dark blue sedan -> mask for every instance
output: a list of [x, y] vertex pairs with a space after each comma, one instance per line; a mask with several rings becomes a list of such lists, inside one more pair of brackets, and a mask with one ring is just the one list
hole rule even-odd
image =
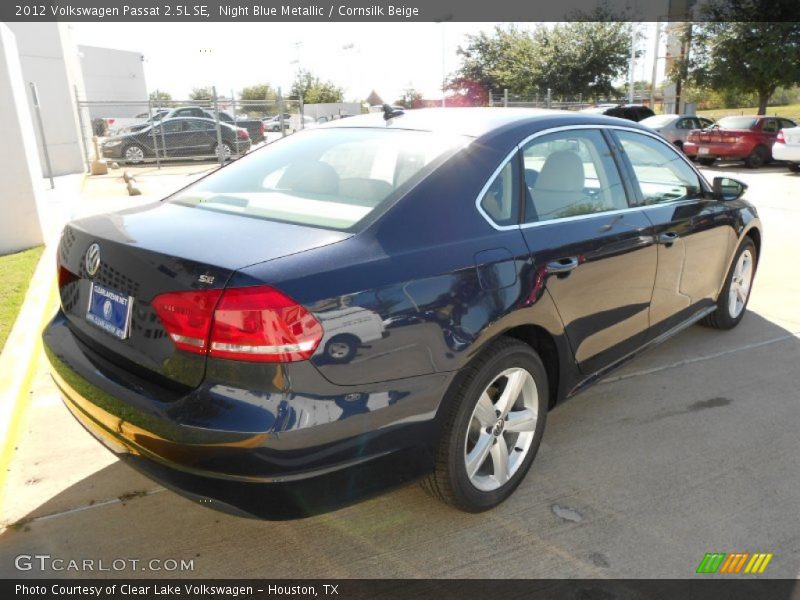
[[302, 516], [341, 505], [394, 484], [421, 477], [430, 493], [468, 512], [489, 509], [506, 499], [526, 475], [542, 439], [547, 412], [646, 348], [699, 321], [724, 330], [736, 326], [745, 312], [761, 246], [761, 225], [739, 182], [721, 177], [710, 184], [674, 147], [642, 126], [615, 118], [565, 112], [501, 109], [435, 109], [403, 112], [386, 107], [386, 113], [355, 117], [294, 135], [254, 152], [156, 204], [73, 222], [63, 230], [58, 256], [61, 308], [43, 335], [54, 377], [72, 414], [100, 441], [152, 478], [210, 507], [268, 518]]

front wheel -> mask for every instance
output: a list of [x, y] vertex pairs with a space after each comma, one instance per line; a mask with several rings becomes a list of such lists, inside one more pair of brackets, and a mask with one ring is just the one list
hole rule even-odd
[[800, 164], [796, 163], [788, 163], [788, 168], [790, 172], [796, 173], [800, 172]]
[[748, 302], [757, 265], [757, 257], [755, 245], [750, 238], [746, 238], [737, 252], [723, 288], [718, 298], [716, 310], [703, 320], [703, 324], [719, 329], [731, 329], [737, 325], [743, 317]]
[[543, 435], [548, 407], [548, 385], [546, 372], [539, 357], [528, 344], [509, 338], [501, 338], [486, 349], [460, 373], [453, 388], [445, 399], [443, 431], [436, 454], [435, 470], [422, 484], [426, 490], [443, 501], [467, 512], [479, 512], [492, 508], [507, 499], [520, 483], [532, 464]]

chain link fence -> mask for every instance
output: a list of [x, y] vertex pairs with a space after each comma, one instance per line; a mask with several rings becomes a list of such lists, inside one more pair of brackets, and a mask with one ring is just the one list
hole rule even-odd
[[281, 96], [260, 100], [244, 100], [235, 96], [219, 94], [212, 87], [212, 94], [207, 98], [180, 100], [166, 99], [156, 91], [150, 98], [136, 101], [85, 100], [76, 92], [76, 100], [87, 164], [96, 159], [132, 164], [153, 163], [158, 166], [168, 163], [192, 160], [216, 161], [221, 164], [241, 156], [255, 148], [305, 127], [314, 120], [304, 116], [303, 98], [285, 98]]
[[[630, 100], [628, 96], [621, 97], [585, 98], [581, 95], [570, 97], [554, 96], [549, 89], [541, 93], [526, 95], [511, 94], [506, 90], [498, 91], [494, 90], [488, 94], [488, 106], [503, 107], [544, 108], [576, 111], [603, 105], [613, 105], [628, 104]], [[638, 91], [634, 93], [633, 104], [651, 105], [650, 91]]]

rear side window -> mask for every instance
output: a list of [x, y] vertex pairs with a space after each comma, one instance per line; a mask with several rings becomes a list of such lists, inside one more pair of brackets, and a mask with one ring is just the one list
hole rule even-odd
[[466, 137], [420, 131], [362, 128], [323, 128], [295, 134], [248, 155], [176, 194], [170, 200], [184, 205], [266, 219], [345, 231], [356, 229], [358, 224], [374, 211], [382, 209], [437, 165], [469, 142]]
[[515, 154], [492, 179], [482, 195], [480, 205], [484, 212], [498, 225], [516, 225], [518, 221], [519, 206], [518, 202], [519, 196], [518, 156]]
[[702, 196], [702, 189], [699, 179], [693, 170], [672, 147], [646, 135], [628, 131], [618, 130], [614, 132], [618, 138], [625, 153], [632, 166], [642, 194], [644, 204], [649, 205], [695, 198]]
[[764, 122], [762, 127], [762, 131], [770, 133], [776, 133], [779, 129], [777, 120], [773, 119], [769, 119]]
[[626, 196], [617, 168], [605, 139], [599, 131], [586, 129], [549, 134], [533, 140], [523, 148], [525, 192], [525, 221], [530, 223], [628, 208]]

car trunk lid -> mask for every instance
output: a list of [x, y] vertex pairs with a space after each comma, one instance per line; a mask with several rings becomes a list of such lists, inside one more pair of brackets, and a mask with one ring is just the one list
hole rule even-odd
[[[164, 202], [123, 212], [86, 218], [65, 227], [58, 250], [59, 282], [62, 308], [75, 335], [111, 360], [134, 372], [178, 385], [194, 387], [200, 383], [205, 371], [206, 357], [177, 350], [152, 305], [154, 297], [167, 292], [224, 288], [232, 273], [244, 267], [340, 241], [350, 234], [183, 206]], [[125, 311], [128, 301], [131, 306], [127, 327], [122, 327], [123, 319], [119, 321], [121, 331], [101, 327], [102, 318], [90, 315], [90, 301], [95, 303], [93, 311], [101, 316], [105, 309], [115, 319], [114, 310]], [[97, 270], [92, 274], [95, 249], [97, 254]]]

